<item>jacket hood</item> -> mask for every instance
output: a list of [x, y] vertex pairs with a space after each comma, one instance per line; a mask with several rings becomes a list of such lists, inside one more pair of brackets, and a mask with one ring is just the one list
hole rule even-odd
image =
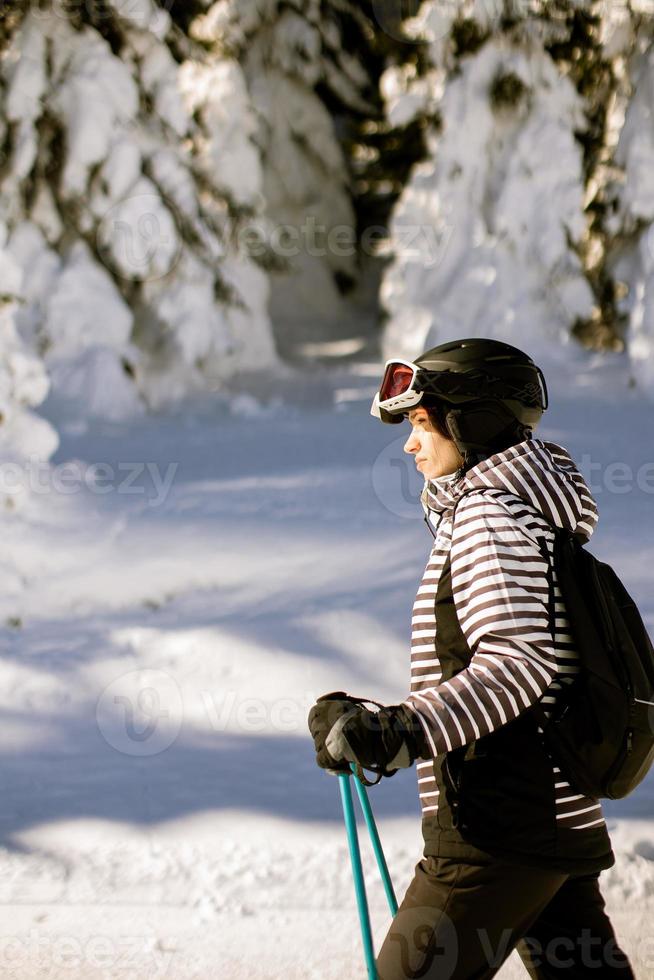
[[463, 492], [472, 488], [495, 488], [516, 495], [534, 507], [551, 523], [575, 533], [585, 542], [590, 539], [598, 520], [597, 505], [582, 475], [566, 450], [556, 444], [531, 438], [490, 456], [476, 464], [466, 474], [449, 481], [426, 481], [421, 497], [424, 509], [441, 513], [449, 509]]

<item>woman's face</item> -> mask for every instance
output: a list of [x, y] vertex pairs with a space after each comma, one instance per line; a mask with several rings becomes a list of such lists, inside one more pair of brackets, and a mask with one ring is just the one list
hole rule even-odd
[[455, 472], [462, 465], [463, 460], [454, 443], [443, 436], [434, 428], [425, 409], [417, 408], [410, 412], [408, 418], [411, 425], [411, 433], [404, 446], [404, 451], [415, 456], [415, 466], [426, 478], [431, 479]]

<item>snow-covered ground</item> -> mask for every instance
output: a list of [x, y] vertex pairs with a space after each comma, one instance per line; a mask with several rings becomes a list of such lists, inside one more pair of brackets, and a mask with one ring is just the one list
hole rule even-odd
[[[401, 451], [403, 436], [367, 414], [380, 366], [361, 362], [286, 384], [288, 405], [274, 399], [262, 410], [247, 396], [236, 397], [231, 411], [222, 403], [196, 403], [181, 414], [87, 427], [56, 421], [63, 438], [51, 468], [33, 472], [34, 494], [17, 517], [4, 517], [0, 696], [2, 704], [0, 851], [0, 976], [17, 980], [99, 978], [261, 980], [343, 980], [365, 976], [336, 780], [316, 769], [305, 718], [315, 696], [339, 688], [392, 704], [407, 693], [410, 608], [430, 542], [418, 505], [419, 480]], [[651, 404], [627, 386], [618, 360], [587, 370], [571, 350], [546, 367], [553, 405], [537, 435], [568, 447], [592, 485], [601, 513], [592, 551], [613, 561], [654, 627], [651, 560], [654, 490]], [[618, 863], [601, 877], [609, 910], [640, 979], [654, 975], [654, 772], [630, 799], [605, 805]], [[422, 852], [414, 774], [409, 771], [370, 792], [397, 892], [401, 895]], [[363, 847], [377, 945], [389, 920], [370, 849]], [[500, 973], [503, 980], [527, 975], [514, 955]]]

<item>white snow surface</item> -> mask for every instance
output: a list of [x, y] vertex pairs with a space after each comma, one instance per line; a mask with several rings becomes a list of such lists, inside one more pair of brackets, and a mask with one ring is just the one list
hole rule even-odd
[[[259, 404], [248, 396], [189, 404], [181, 415], [146, 416], [132, 423], [86, 420], [61, 424], [62, 443], [50, 466], [39, 469], [26, 510], [3, 518], [0, 695], [3, 718], [0, 899], [11, 912], [0, 937], [0, 973], [14, 980], [140, 978], [247, 980], [357, 980], [365, 974], [336, 780], [316, 768], [305, 715], [316, 696], [336, 688], [395, 704], [408, 690], [411, 604], [430, 545], [419, 505], [420, 480], [401, 449], [405, 436], [368, 416], [381, 365], [357, 363], [333, 373], [306, 372]], [[651, 405], [626, 384], [618, 360], [570, 356], [543, 363], [553, 402], [537, 435], [567, 447], [591, 484], [601, 515], [591, 550], [615, 563], [651, 628], [654, 623], [651, 551], [653, 475], [650, 449]], [[629, 799], [604, 805], [618, 861], [600, 880], [619, 938], [642, 980], [654, 971], [654, 772]], [[401, 897], [421, 852], [415, 772], [405, 772], [369, 791], [396, 889]], [[390, 922], [374, 861], [360, 829], [377, 948]], [[527, 976], [514, 954], [499, 975], [504, 980]]]

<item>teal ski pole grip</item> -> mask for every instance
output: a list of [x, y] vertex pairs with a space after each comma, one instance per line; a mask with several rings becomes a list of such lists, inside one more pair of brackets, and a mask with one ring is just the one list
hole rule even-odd
[[379, 869], [391, 914], [395, 916], [398, 910], [398, 906], [385, 856], [383, 850], [366, 788], [356, 776], [356, 767], [351, 763], [352, 770], [355, 774], [355, 782], [360, 803]]
[[369, 980], [378, 980], [365, 886], [363, 875], [359, 845], [353, 805], [349, 773], [339, 773], [338, 778], [353, 874], [356, 897], [366, 963]]

